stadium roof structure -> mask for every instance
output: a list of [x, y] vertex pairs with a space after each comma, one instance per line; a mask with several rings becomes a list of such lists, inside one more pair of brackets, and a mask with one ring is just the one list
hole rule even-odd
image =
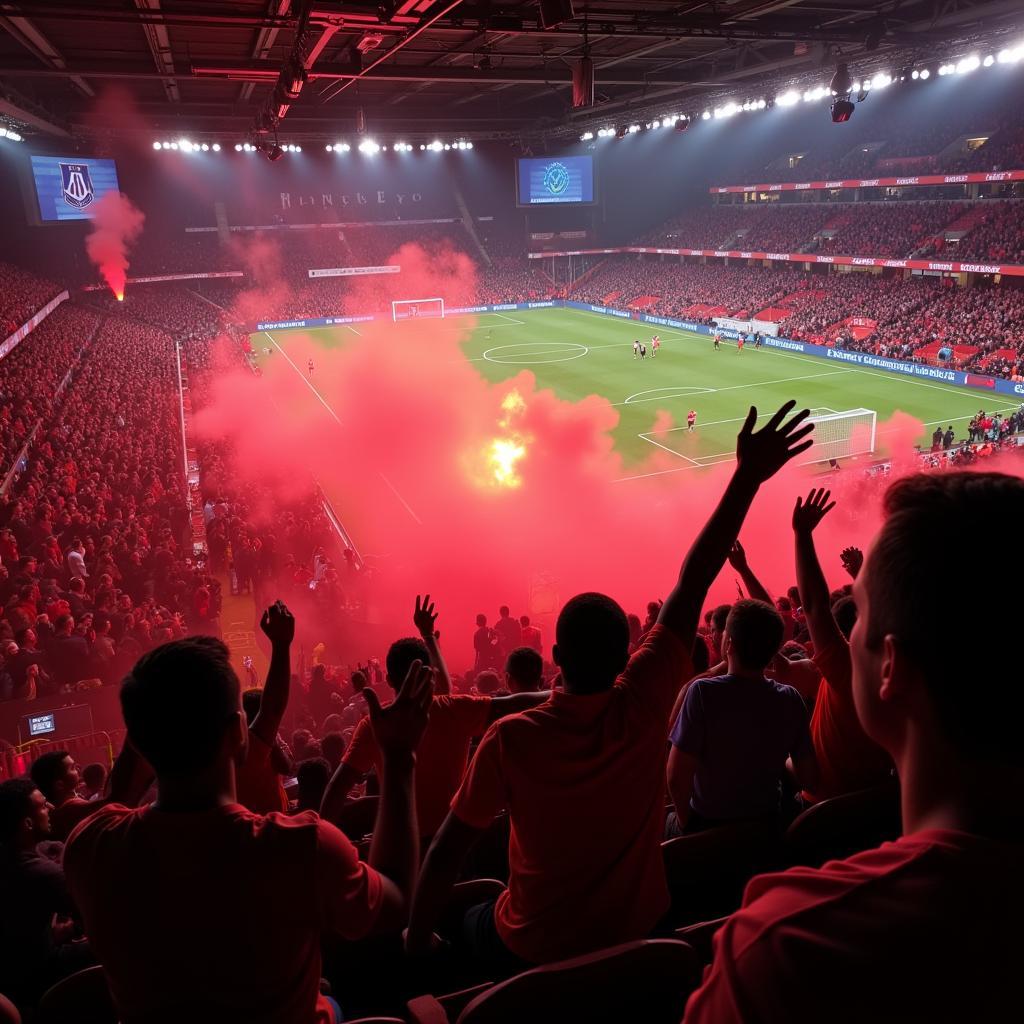
[[[329, 142], [367, 127], [373, 132], [419, 140], [438, 133], [512, 138], [578, 134], [604, 118], [625, 121], [672, 110], [688, 112], [719, 101], [772, 96], [780, 89], [829, 78], [838, 61], [848, 61], [859, 76], [953, 58], [978, 49], [1020, 44], [1024, 26], [1020, 0], [728, 0], [574, 0], [530, 0], [232, 0], [218, 3], [175, 0], [0, 0], [0, 113], [32, 133], [70, 137], [180, 132], [227, 142], [276, 125], [283, 142]], [[113, 85], [131, 94], [138, 117], [105, 119], [97, 99]], [[593, 62], [593, 105], [573, 106], [573, 71], [587, 55]]]

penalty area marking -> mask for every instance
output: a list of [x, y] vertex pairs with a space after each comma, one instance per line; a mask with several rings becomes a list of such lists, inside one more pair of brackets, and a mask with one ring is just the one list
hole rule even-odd
[[[588, 354], [589, 348], [582, 344], [567, 342], [532, 342], [528, 343], [509, 344], [493, 347], [485, 351], [481, 358], [496, 364], [509, 365], [536, 365], [569, 361], [580, 358]], [[551, 356], [554, 358], [533, 358], [538, 356]], [[547, 344], [542, 349], [537, 346]]]
[[[623, 405], [636, 404], [638, 400], [649, 401], [657, 401], [665, 398], [690, 396], [691, 395], [712, 393], [716, 389], [703, 387], [670, 387], [646, 390], [629, 396], [621, 403], [614, 403]], [[642, 398], [646, 395], [656, 395], [658, 398]]]

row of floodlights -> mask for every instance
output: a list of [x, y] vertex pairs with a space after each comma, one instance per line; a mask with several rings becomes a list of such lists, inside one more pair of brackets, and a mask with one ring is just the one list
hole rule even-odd
[[215, 142], [211, 144], [205, 143], [195, 143], [187, 139], [183, 138], [176, 141], [153, 141], [153, 150], [171, 150], [189, 153], [194, 152], [206, 152], [210, 151], [217, 152], [221, 152], [221, 145]]
[[[740, 104], [733, 102], [711, 109], [706, 109], [699, 115], [701, 120], [729, 118], [742, 111], [762, 110], [769, 106], [789, 107], [801, 102], [814, 102], [837, 95], [828, 87], [820, 86], [802, 91], [791, 89], [776, 95], [773, 102], [766, 99], [748, 100]], [[981, 67], [991, 67], [996, 64], [1014, 64], [1024, 60], [1024, 44], [981, 57], [972, 55], [939, 66], [936, 73], [940, 76], [969, 73]], [[581, 135], [581, 141], [589, 141], [595, 138], [624, 137], [641, 131], [688, 124], [689, 117], [675, 113], [643, 124], [636, 123], [621, 127], [603, 127], [595, 131], [588, 130]], [[851, 92], [865, 95], [871, 91], [884, 89], [897, 80], [904, 81], [908, 74], [913, 81], [927, 81], [932, 75], [932, 71], [927, 67], [899, 73], [898, 79], [885, 72], [878, 72], [873, 77], [852, 81]]]
[[23, 136], [15, 130], [11, 128], [3, 126], [0, 126], [0, 138], [5, 138], [13, 142], [20, 142], [24, 141]]
[[[437, 139], [430, 143], [421, 143], [418, 147], [420, 151], [428, 151], [437, 152], [455, 150], [471, 150], [475, 147], [471, 141], [461, 140], [451, 143], [444, 143]], [[372, 155], [389, 149], [387, 144], [382, 145], [371, 139], [364, 139], [358, 145], [358, 150], [365, 155]], [[326, 152], [346, 153], [350, 152], [352, 147], [348, 143], [341, 142], [325, 145]], [[402, 141], [393, 144], [390, 148], [395, 152], [413, 152], [416, 146]]]

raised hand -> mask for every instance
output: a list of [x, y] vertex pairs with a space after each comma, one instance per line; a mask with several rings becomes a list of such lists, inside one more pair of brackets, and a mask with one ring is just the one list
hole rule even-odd
[[411, 665], [394, 701], [386, 707], [382, 707], [375, 692], [368, 688], [361, 692], [367, 704], [371, 728], [380, 748], [385, 755], [400, 755], [413, 753], [418, 746], [427, 724], [433, 689], [433, 670], [417, 659]]
[[747, 561], [744, 549], [738, 539], [729, 551], [728, 560], [733, 569], [741, 573], [747, 569]]
[[425, 639], [436, 638], [434, 626], [438, 617], [435, 607], [428, 594], [422, 598], [417, 595], [413, 621], [421, 637]]
[[863, 565], [864, 557], [862, 550], [854, 546], [849, 546], [840, 553], [841, 563], [851, 578], [856, 579]]
[[811, 534], [827, 513], [835, 506], [835, 502], [829, 502], [831, 492], [823, 488], [812, 489], [805, 500], [798, 497], [796, 503], [793, 514], [792, 525], [795, 532]]
[[785, 423], [783, 421], [797, 403], [791, 399], [775, 413], [764, 427], [755, 432], [754, 428], [758, 416], [756, 408], [752, 406], [737, 439], [737, 459], [740, 471], [759, 485], [771, 478], [790, 460], [810, 447], [813, 442], [807, 436], [815, 429], [813, 424], [801, 425], [810, 413], [810, 409], [803, 409]]
[[260, 623], [261, 629], [268, 638], [273, 646], [289, 647], [293, 641], [295, 629], [295, 621], [292, 615], [282, 601], [278, 600], [264, 611]]

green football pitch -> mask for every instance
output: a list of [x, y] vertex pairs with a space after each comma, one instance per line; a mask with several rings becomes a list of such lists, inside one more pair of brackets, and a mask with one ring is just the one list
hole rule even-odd
[[[552, 389], [561, 399], [574, 402], [594, 394], [608, 398], [620, 416], [613, 438], [627, 468], [635, 465], [637, 475], [645, 475], [640, 464], [657, 449], [679, 458], [678, 469], [694, 470], [733, 458], [736, 434], [751, 404], [765, 417], [790, 398], [822, 415], [864, 408], [877, 412], [876, 453], [888, 454], [886, 421], [899, 410], [925, 424], [919, 443], [928, 444], [934, 427], [952, 425], [958, 440], [964, 438], [968, 421], [982, 406], [992, 412], [1015, 407], [1001, 402], [991, 409], [992, 397], [938, 382], [915, 379], [774, 349], [754, 350], [750, 343], [740, 353], [734, 342], [723, 340], [721, 351], [714, 351], [711, 337], [572, 309], [556, 308], [449, 317], [444, 328], [464, 332], [463, 353], [485, 379], [499, 383], [526, 369], [535, 374], [539, 387]], [[300, 330], [326, 348], [351, 344], [364, 327], [353, 325]], [[252, 335], [252, 346], [258, 354], [271, 344], [287, 355], [289, 330], [279, 330]], [[675, 428], [654, 430], [656, 414], [662, 410], [671, 414]], [[647, 359], [633, 359], [634, 338], [647, 344]], [[695, 432], [687, 432], [685, 416], [691, 407], [699, 414]], [[657, 332], [663, 344], [656, 358], [652, 358], [650, 340]], [[414, 322], [404, 321], [384, 328], [396, 331], [415, 329]]]

